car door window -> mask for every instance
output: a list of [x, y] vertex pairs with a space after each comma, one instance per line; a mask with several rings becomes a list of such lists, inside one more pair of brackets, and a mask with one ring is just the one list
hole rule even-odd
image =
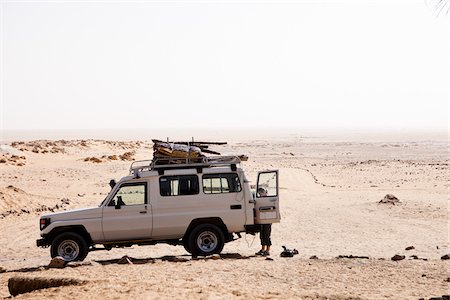
[[146, 198], [146, 183], [129, 183], [127, 184], [123, 184], [116, 193], [108, 205], [109, 206], [114, 206], [118, 204], [122, 206], [123, 205], [138, 205], [147, 203]]

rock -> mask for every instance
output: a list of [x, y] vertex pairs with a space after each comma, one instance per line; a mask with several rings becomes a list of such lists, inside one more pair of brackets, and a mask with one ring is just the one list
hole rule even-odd
[[309, 258], [310, 259], [316, 260], [319, 258], [315, 255], [314, 255]]
[[391, 259], [393, 261], [397, 261], [405, 259], [405, 256], [403, 255], [396, 255], [398, 254], [394, 255]]
[[85, 195], [86, 194], [82, 194], [78, 193], [78, 195], [77, 193], [78, 197], [84, 197]]
[[273, 261], [273, 259], [269, 257], [265, 257], [267, 258], [264, 260]]
[[188, 259], [174, 256], [165, 256], [161, 258], [163, 261], [178, 262], [185, 262], [189, 261]]
[[400, 203], [400, 200], [398, 198], [391, 194], [386, 194], [384, 198], [378, 202], [381, 203], [391, 204], [395, 205], [396, 203]]
[[414, 259], [418, 259], [418, 256], [416, 255], [411, 255], [410, 257]]
[[340, 255], [336, 258], [340, 259], [344, 258], [355, 259], [369, 259], [369, 257], [367, 256], [362, 256], [346, 255]]
[[62, 257], [58, 256], [53, 258], [52, 259], [47, 267], [52, 268], [64, 268], [66, 264], [65, 260]]
[[75, 279], [65, 278], [57, 278], [25, 277], [17, 276], [9, 278], [8, 283], [8, 288], [11, 295], [14, 296], [25, 293], [31, 292], [35, 290], [44, 289], [54, 287], [73, 285], [81, 285], [87, 282]]
[[100, 163], [103, 161], [101, 159], [94, 157], [93, 156], [90, 160], [91, 162], [96, 163]]
[[0, 273], [5, 273], [6, 271], [6, 269], [2, 267], [0, 267]]
[[216, 260], [220, 260], [221, 258], [222, 257], [218, 254], [213, 254], [211, 257], [211, 259]]
[[116, 263], [121, 264], [133, 264], [132, 260], [131, 259], [131, 258], [126, 255], [124, 256]]
[[125, 153], [119, 156], [119, 157], [121, 160], [125, 160], [130, 161], [134, 159], [135, 152], [125, 152]]
[[221, 253], [220, 256], [223, 259], [248, 259], [251, 257], [247, 256], [244, 256], [238, 253]]
[[409, 246], [404, 249], [406, 250], [409, 251], [407, 250], [412, 250], [416, 248], [413, 246]]
[[445, 279], [445, 280], [443, 281], [450, 282], [450, 277], [449, 277]]
[[62, 198], [60, 201], [64, 204], [69, 205], [70, 203], [70, 199], [66, 198]]
[[441, 260], [446, 260], [450, 259], [450, 255], [448, 254], [447, 254], [443, 256], [442, 255]]

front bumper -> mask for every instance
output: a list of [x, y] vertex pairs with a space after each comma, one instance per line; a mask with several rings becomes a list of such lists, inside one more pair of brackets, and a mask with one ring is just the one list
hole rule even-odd
[[43, 238], [42, 239], [38, 239], [36, 242], [37, 246], [40, 247], [48, 247], [50, 244], [47, 239]]

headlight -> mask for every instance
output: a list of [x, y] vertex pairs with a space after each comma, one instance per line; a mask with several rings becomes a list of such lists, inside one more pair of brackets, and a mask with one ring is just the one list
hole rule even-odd
[[50, 223], [50, 218], [41, 218], [40, 221], [40, 230], [42, 230], [47, 227]]

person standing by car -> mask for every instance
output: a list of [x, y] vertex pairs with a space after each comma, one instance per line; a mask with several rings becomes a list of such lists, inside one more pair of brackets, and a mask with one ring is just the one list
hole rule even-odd
[[[266, 256], [270, 256], [270, 248], [272, 244], [271, 241], [271, 225], [273, 224], [269, 223], [271, 224], [261, 224], [260, 238], [261, 242], [261, 248], [257, 253], [256, 251], [255, 255]], [[267, 191], [263, 188], [259, 187], [261, 188], [258, 188], [257, 193], [258, 197], [267, 197]]]

